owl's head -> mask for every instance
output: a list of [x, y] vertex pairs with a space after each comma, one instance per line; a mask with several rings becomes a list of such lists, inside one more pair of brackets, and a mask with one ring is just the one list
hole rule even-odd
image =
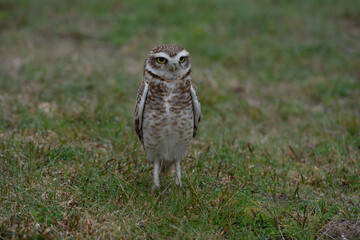
[[166, 44], [162, 45], [159, 45], [153, 48], [149, 53], [145, 61], [144, 67], [144, 71], [147, 71], [155, 75], [165, 79], [176, 79], [181, 78], [186, 75], [189, 75], [191, 68], [191, 61], [189, 53], [182, 47], [178, 45], [174, 44]]

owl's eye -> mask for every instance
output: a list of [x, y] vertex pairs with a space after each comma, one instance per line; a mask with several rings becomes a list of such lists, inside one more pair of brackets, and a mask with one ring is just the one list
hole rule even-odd
[[161, 64], [164, 64], [166, 61], [167, 60], [163, 57], [160, 57], [156, 58], [157, 62]]
[[184, 57], [180, 57], [179, 62], [181, 63], [185, 61], [185, 58]]

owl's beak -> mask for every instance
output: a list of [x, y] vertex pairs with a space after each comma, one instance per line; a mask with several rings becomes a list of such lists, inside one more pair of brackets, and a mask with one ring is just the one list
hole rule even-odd
[[176, 63], [172, 63], [171, 66], [171, 70], [174, 72], [175, 71], [177, 67], [176, 68]]

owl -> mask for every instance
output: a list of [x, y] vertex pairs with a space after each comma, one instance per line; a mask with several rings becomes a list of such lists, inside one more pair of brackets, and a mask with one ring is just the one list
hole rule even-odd
[[180, 163], [185, 157], [192, 140], [195, 136], [201, 119], [201, 111], [199, 99], [197, 92], [191, 80], [191, 61], [189, 53], [181, 46], [174, 44], [165, 44], [154, 47], [149, 53], [145, 60], [143, 75], [143, 81], [138, 91], [135, 108], [135, 131], [144, 148], [147, 159], [153, 163], [153, 177], [154, 185], [153, 189], [160, 187], [159, 172], [167, 172], [175, 166], [175, 183], [182, 187]]

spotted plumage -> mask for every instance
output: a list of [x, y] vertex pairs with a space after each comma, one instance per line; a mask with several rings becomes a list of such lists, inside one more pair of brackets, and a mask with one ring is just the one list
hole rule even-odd
[[201, 117], [200, 105], [197, 92], [191, 81], [191, 60], [189, 54], [183, 47], [173, 44], [155, 46], [149, 53], [144, 64], [143, 81], [138, 91], [137, 99], [135, 109], [135, 130], [145, 150], [147, 158], [154, 164], [154, 186], [160, 187], [159, 176], [160, 171], [167, 172], [173, 164], [175, 166], [175, 180], [177, 184], [181, 186], [181, 176], [180, 161], [184, 159], [193, 137], [195, 137]]

